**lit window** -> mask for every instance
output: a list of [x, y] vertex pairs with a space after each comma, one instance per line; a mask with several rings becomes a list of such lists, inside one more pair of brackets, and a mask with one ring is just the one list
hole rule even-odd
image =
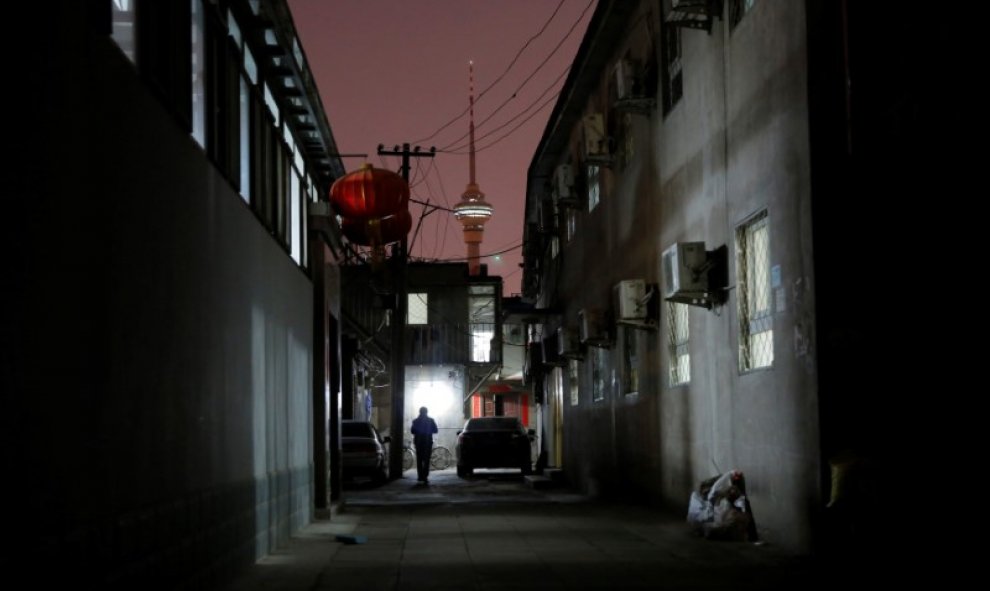
[[131, 62], [135, 62], [135, 21], [134, 0], [113, 0], [111, 7], [112, 14], [111, 18], [112, 24], [112, 30], [111, 37]]
[[206, 148], [206, 96], [205, 87], [206, 67], [204, 17], [202, 4], [200, 0], [191, 0], [192, 4], [191, 24], [192, 50], [192, 136], [201, 147]]
[[297, 66], [299, 70], [304, 70], [304, 61], [302, 51], [299, 43], [297, 39], [293, 39], [292, 48], [293, 46], [293, 56], [295, 59]]
[[769, 231], [767, 213], [763, 212], [736, 230], [738, 313], [740, 323], [739, 342], [739, 358], [740, 370], [744, 371], [771, 366], [774, 358], [770, 276]]
[[588, 209], [590, 213], [598, 204], [600, 200], [600, 168], [596, 165], [588, 165], [586, 169], [588, 198]]
[[299, 178], [295, 171], [290, 171], [290, 178], [290, 255], [297, 264], [302, 264], [302, 241], [301, 210], [302, 194], [300, 190], [300, 183]]
[[251, 158], [250, 154], [251, 148], [250, 125], [250, 91], [247, 81], [242, 78], [240, 82], [240, 102], [239, 123], [240, 143], [239, 150], [240, 164], [239, 168], [240, 192], [245, 202], [250, 203]]
[[247, 45], [244, 46], [244, 67], [249, 79], [253, 84], [257, 84], [258, 80], [258, 73], [257, 66], [252, 53]]
[[689, 325], [689, 305], [680, 303], [668, 302], [667, 308], [668, 328], [668, 347], [670, 358], [669, 381], [670, 386], [685, 384], [690, 381]]
[[412, 325], [424, 325], [428, 323], [428, 293], [409, 293], [408, 298], [407, 324]]
[[495, 307], [495, 285], [477, 285], [468, 287], [469, 296], [468, 300], [469, 314], [469, 331], [472, 337], [472, 362], [489, 362], [491, 355], [491, 342], [494, 336], [496, 312]]
[[494, 325], [491, 324], [487, 325], [471, 325], [472, 349], [472, 362], [486, 362], [490, 361], [491, 355], [492, 340], [494, 336]]
[[280, 125], [280, 112], [276, 101], [267, 84], [263, 84], [263, 93], [265, 102], [274, 119], [274, 124], [276, 128]]
[[236, 45], [240, 48], [242, 45], [242, 36], [239, 25], [237, 23], [235, 18], [230, 10], [228, 8], [227, 15], [227, 24], [229, 33]]

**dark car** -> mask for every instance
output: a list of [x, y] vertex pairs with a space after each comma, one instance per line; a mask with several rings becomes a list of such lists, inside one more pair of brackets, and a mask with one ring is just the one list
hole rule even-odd
[[389, 437], [382, 438], [375, 427], [370, 423], [365, 421], [343, 420], [341, 426], [342, 471], [345, 477], [366, 476], [380, 482], [387, 480], [388, 475], [386, 454], [384, 444], [390, 441]]
[[457, 474], [461, 477], [466, 477], [472, 474], [475, 468], [520, 468], [523, 474], [531, 473], [531, 443], [536, 433], [532, 430], [526, 430], [519, 419], [515, 417], [481, 417], [468, 419], [462, 431], [458, 431], [458, 438], [456, 446]]

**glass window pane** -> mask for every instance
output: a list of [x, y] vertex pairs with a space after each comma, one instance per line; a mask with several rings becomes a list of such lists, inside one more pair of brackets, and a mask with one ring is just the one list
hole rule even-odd
[[491, 346], [491, 342], [494, 336], [494, 324], [488, 324], [480, 325], [478, 324], [471, 325], [472, 345], [472, 361], [477, 362], [487, 362], [490, 360]]
[[495, 323], [495, 301], [494, 297], [471, 297], [469, 300], [469, 322], [474, 323]]
[[244, 51], [244, 62], [245, 70], [248, 76], [253, 85], [258, 83], [258, 73], [257, 66], [249, 47], [245, 44]]
[[111, 14], [112, 28], [111, 37], [131, 62], [135, 62], [135, 23], [134, 0], [114, 0], [111, 4]]
[[240, 192], [245, 202], [250, 203], [251, 158], [250, 115], [250, 90], [247, 81], [241, 78], [240, 85], [240, 122], [239, 126], [240, 140]]
[[409, 293], [408, 298], [407, 325], [422, 325], [428, 323], [428, 293]]
[[232, 13], [228, 8], [227, 15], [227, 25], [230, 36], [233, 38], [239, 48], [242, 46], [242, 37], [240, 29]]
[[274, 118], [274, 124], [276, 128], [280, 126], [280, 114], [278, 106], [267, 84], [263, 84], [263, 94], [266, 105]]
[[297, 264], [302, 264], [301, 205], [302, 197], [298, 175], [293, 171], [290, 175], [290, 254]]
[[591, 211], [596, 207], [600, 200], [600, 170], [598, 165], [589, 165], [587, 169], [588, 210]]
[[569, 376], [568, 376], [570, 395], [570, 401], [572, 406], [575, 406], [579, 404], [579, 378], [578, 361], [573, 359], [569, 360]]
[[770, 278], [769, 229], [767, 213], [765, 211], [736, 231], [739, 326], [739, 365], [741, 372], [773, 365], [773, 325]]
[[205, 44], [204, 15], [201, 0], [191, 0], [192, 12], [191, 16], [192, 32], [192, 136], [200, 146], [205, 148], [205, 117], [206, 113], [205, 78]]

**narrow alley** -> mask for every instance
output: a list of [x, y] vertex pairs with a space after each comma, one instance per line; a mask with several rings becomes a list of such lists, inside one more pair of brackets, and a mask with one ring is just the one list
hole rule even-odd
[[933, 413], [973, 414], [949, 401], [957, 366], [937, 359], [957, 344], [924, 334], [927, 326], [950, 326], [933, 302], [965, 276], [934, 267], [928, 253], [958, 242], [931, 241], [932, 212], [960, 212], [950, 180], [972, 176], [945, 137], [948, 115], [961, 111], [943, 73], [950, 19], [898, 4], [821, 0], [559, 0], [317, 2], [308, 0], [93, 0], [10, 3], [14, 94], [2, 239], [4, 304], [0, 324], [5, 541], [0, 563], [9, 580], [53, 588], [198, 590], [695, 588], [798, 589], [891, 586], [925, 566], [955, 574], [936, 561], [919, 507], [938, 500], [931, 469], [978, 446], [963, 446], [930, 460], [940, 426], [973, 433]]
[[346, 491], [347, 500], [330, 521], [316, 521], [292, 538], [290, 544], [260, 561], [230, 587], [229, 591], [293, 590], [532, 589], [810, 589], [823, 582], [808, 559], [795, 558], [771, 544], [711, 542], [691, 534], [682, 516], [634, 505], [596, 502], [568, 489], [535, 489], [525, 484], [519, 474], [493, 472], [462, 481], [449, 469], [431, 475], [431, 485], [422, 486], [405, 477], [381, 487], [359, 486]]

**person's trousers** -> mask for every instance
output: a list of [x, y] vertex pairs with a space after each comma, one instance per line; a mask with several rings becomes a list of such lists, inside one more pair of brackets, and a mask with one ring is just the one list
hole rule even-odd
[[432, 444], [428, 445], [416, 445], [416, 462], [417, 466], [418, 480], [423, 481], [427, 480], [430, 466], [430, 458], [432, 451]]

